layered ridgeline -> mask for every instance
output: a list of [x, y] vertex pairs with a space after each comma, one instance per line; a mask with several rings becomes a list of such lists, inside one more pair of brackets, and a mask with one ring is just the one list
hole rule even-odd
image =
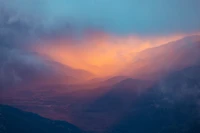
[[[36, 52], [31, 52], [24, 49], [16, 48], [10, 48], [0, 45], [1, 49], [0, 63], [1, 67], [0, 68], [1, 75], [0, 77], [2, 85], [9, 84], [13, 84], [21, 82], [24, 83], [31, 82], [60, 83], [64, 83], [68, 84], [79, 83], [88, 80], [90, 80], [95, 77], [98, 78], [95, 74], [80, 68], [79, 70], [69, 66], [72, 64], [66, 64], [66, 62], [61, 62], [52, 58], [47, 55]], [[186, 37], [180, 40], [164, 44], [158, 47], [150, 48], [140, 52], [134, 52], [129, 55], [131, 60], [127, 63], [120, 63], [125, 65], [116, 73], [107, 77], [100, 77], [104, 79], [113, 77], [111, 76], [126, 77], [130, 77], [138, 79], [155, 80], [160, 78], [171, 72], [185, 68], [191, 66], [198, 64], [200, 59], [199, 50], [199, 36], [197, 35]], [[58, 57], [61, 56], [63, 58], [58, 52]], [[6, 42], [1, 42], [2, 45]], [[81, 56], [76, 58], [82, 58]], [[115, 66], [112, 67], [115, 69]]]
[[[199, 36], [189, 36], [189, 37], [153, 48], [145, 50], [133, 55], [133, 59], [131, 63], [127, 65], [127, 69], [123, 70], [121, 74], [110, 78], [98, 78], [90, 80], [83, 84], [74, 84], [72, 85], [55, 82], [61, 76], [49, 76], [55, 80], [51, 80], [50, 84], [46, 84], [42, 78], [39, 79], [45, 84], [35, 86], [28, 84], [26, 86], [16, 85], [14, 86], [20, 89], [4, 89], [1, 102], [29, 111], [34, 112], [46, 117], [56, 119], [65, 120], [86, 130], [98, 132], [139, 132], [146, 132], [147, 130], [150, 132], [179, 132], [177, 133], [198, 131], [199, 121], [199, 84], [200, 48]], [[44, 72], [42, 68], [42, 71], [39, 71], [38, 76]], [[27, 67], [32, 69], [31, 64]], [[23, 73], [27, 76], [28, 72]], [[59, 72], [64, 69], [58, 69]], [[46, 76], [44, 79], [49, 80]], [[148, 128], [143, 128], [143, 125]]]
[[[133, 78], [122, 79], [113, 85], [107, 92], [92, 103], [89, 107], [87, 111], [92, 112], [93, 119], [95, 118], [95, 114], [101, 116], [101, 118], [97, 117], [97, 128], [100, 125], [105, 128], [109, 127], [110, 132], [118, 133], [125, 132], [129, 133], [136, 132], [140, 133], [147, 132], [194, 132], [198, 132], [200, 130], [196, 128], [200, 125], [199, 120], [199, 110], [200, 80], [198, 75], [200, 74], [200, 36], [191, 36], [180, 40], [173, 42], [154, 48], [148, 49], [139, 53], [138, 54], [137, 58], [124, 72], [129, 72], [126, 74]], [[109, 125], [113, 125], [113, 128], [110, 129]], [[106, 125], [103, 121], [107, 121]]]
[[[63, 21], [53, 28], [46, 25], [40, 18], [36, 18], [32, 16], [22, 16], [16, 12], [0, 10], [0, 103], [13, 106], [0, 105], [0, 132], [5, 133], [25, 133], [29, 132], [36, 133], [81, 133], [81, 129], [98, 133], [200, 133], [200, 76], [200, 35], [195, 35], [189, 36], [189, 34], [166, 36], [145, 37], [113, 35], [97, 31], [92, 29], [76, 33], [72, 33], [75, 29]], [[37, 113], [36, 114], [24, 112], [25, 111]], [[53, 120], [63, 120], [68, 122], [58, 121]], [[22, 111], [15, 108], [23, 109]], [[76, 125], [79, 129], [72, 125]]]

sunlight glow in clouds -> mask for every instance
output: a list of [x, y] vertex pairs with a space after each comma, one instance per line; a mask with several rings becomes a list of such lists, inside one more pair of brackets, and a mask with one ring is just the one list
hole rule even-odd
[[73, 41], [64, 38], [47, 41], [43, 42], [35, 47], [34, 49], [41, 54], [49, 57], [56, 61], [69, 66], [76, 69], [83, 69], [92, 73], [100, 77], [107, 76], [116, 75], [120, 74], [120, 71], [126, 67], [130, 63], [134, 60], [134, 55], [143, 50], [161, 45], [173, 41], [183, 38], [186, 35], [176, 35], [164, 37], [151, 37], [145, 38], [134, 36], [128, 36], [124, 37], [114, 36], [103, 33], [95, 33], [87, 35], [83, 40]]

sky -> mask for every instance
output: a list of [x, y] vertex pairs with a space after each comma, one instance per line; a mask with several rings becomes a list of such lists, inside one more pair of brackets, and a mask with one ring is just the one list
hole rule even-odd
[[200, 0], [14, 0], [0, 0], [4, 7], [11, 9], [24, 15], [33, 16], [43, 19], [43, 23], [51, 28], [55, 27], [66, 21], [72, 25], [78, 30], [89, 28], [93, 28], [100, 29], [113, 34], [127, 35], [128, 34], [151, 35], [164, 35], [182, 33], [191, 33], [195, 32], [200, 31]]
[[111, 75], [115, 74], [133, 60], [133, 55], [137, 52], [181, 39], [186, 36], [200, 33], [200, 0], [0, 0], [0, 45], [12, 47], [16, 46], [39, 54], [49, 57], [55, 61], [73, 68], [86, 70], [100, 76]]

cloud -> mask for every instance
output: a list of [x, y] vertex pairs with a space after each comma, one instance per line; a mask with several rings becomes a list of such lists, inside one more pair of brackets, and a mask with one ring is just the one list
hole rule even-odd
[[[28, 49], [33, 44], [37, 46], [42, 45], [39, 42], [44, 39], [53, 41], [44, 45], [52, 45], [52, 49], [47, 50], [46, 52], [55, 58], [62, 59], [58, 56], [63, 56], [64, 64], [74, 68], [82, 68], [86, 70], [89, 70], [96, 74], [101, 73], [100, 69], [107, 68], [109, 67], [112, 74], [117, 72], [124, 66], [119, 63], [129, 58], [129, 54], [162, 44], [174, 40], [174, 38], [186, 36], [200, 31], [200, 18], [198, 12], [200, 12], [200, 8], [197, 7], [200, 3], [198, 0], [154, 0], [150, 1], [144, 0], [87, 0], [55, 0], [57, 1], [49, 0], [0, 0], [0, 10], [1, 14], [0, 19], [0, 46], [18, 47], [20, 44], [20, 49], [27, 45]], [[63, 46], [68, 45], [63, 48], [58, 45], [59, 41], [54, 44], [55, 40], [63, 39], [62, 33], [64, 33], [64, 37], [66, 41], [71, 40], [65, 36], [67, 31], [74, 33], [74, 32], [83, 35], [81, 31], [86, 31], [83, 37], [84, 41], [76, 44], [63, 42]], [[87, 37], [88, 34], [94, 35], [92, 39]], [[59, 49], [57, 54], [54, 49]], [[106, 34], [106, 36], [103, 35], [103, 40], [101, 33]], [[103, 74], [109, 74], [106, 70]], [[50, 40], [48, 35], [52, 36]], [[119, 67], [113, 67], [119, 64]]]
[[61, 38], [53, 40], [45, 41], [39, 43], [35, 45], [30, 49], [34, 51], [51, 58], [53, 60], [62, 64], [67, 65], [73, 68], [78, 69], [82, 69], [91, 72], [100, 77], [104, 76], [117, 75], [131, 63], [135, 60], [135, 56], [137, 53], [149, 48], [151, 48], [165, 44], [174, 41], [178, 40], [188, 35], [177, 35], [161, 37], [150, 37], [146, 38], [134, 36], [128, 36], [124, 37], [118, 36], [114, 36], [107, 34], [94, 33], [88, 35], [84, 38], [79, 41], [75, 40], [70, 40], [65, 38]]
[[54, 26], [59, 25], [62, 21], [66, 21], [73, 25], [78, 29], [82, 29], [90, 27], [94, 27], [102, 29], [106, 31], [118, 34], [138, 34], [145, 35], [160, 34], [183, 33], [188, 33], [200, 31], [200, 6], [199, 8], [200, 2], [199, 0], [150, 0], [152, 1], [146, 0], [83, 0], [55, 0], [57, 1], [49, 0], [16, 0], [13, 2], [12, 0], [8, 0], [4, 3], [4, 7], [8, 7], [19, 11], [19, 12], [43, 18], [45, 25]]

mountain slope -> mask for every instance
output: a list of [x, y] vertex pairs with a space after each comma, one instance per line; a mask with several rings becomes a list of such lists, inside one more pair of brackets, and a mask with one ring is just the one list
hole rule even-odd
[[149, 81], [133, 79], [131, 78], [127, 78], [118, 83], [114, 84], [109, 91], [94, 102], [91, 108], [94, 110], [109, 111], [118, 111], [122, 109], [129, 104], [131, 103], [128, 103], [134, 101], [132, 100], [138, 97], [143, 90], [144, 89], [149, 87], [150, 83]]
[[115, 84], [109, 87], [111, 88], [105, 92], [100, 96], [97, 98], [86, 107], [83, 113], [85, 117], [83, 120], [87, 123], [92, 123], [92, 128], [88, 125], [83, 125], [84, 128], [88, 129], [92, 129], [92, 130], [101, 132], [115, 123], [119, 120], [128, 112], [130, 107], [135, 101], [135, 100], [139, 98], [141, 93], [147, 88], [151, 85], [151, 82], [143, 80], [139, 80], [130, 78], [127, 78]]
[[200, 64], [200, 36], [196, 35], [198, 36], [191, 36], [183, 38], [183, 39], [172, 42], [162, 45], [158, 47], [151, 48], [138, 53], [134, 57], [133, 62], [122, 72], [127, 74], [128, 75], [136, 78], [149, 79], [158, 79], [171, 72], [172, 72], [186, 68], [195, 65]]
[[16, 85], [17, 83], [21, 83], [25, 84], [30, 83], [55, 83], [73, 83], [79, 81], [84, 80], [93, 76], [93, 74], [83, 70], [79, 70], [51, 61], [52, 60], [41, 56], [36, 53], [25, 52], [25, 51], [17, 49], [12, 49], [1, 46], [0, 47], [0, 84], [5, 87], [8, 85]]
[[199, 110], [200, 106], [199, 102], [200, 100], [200, 77], [199, 79], [200, 71], [200, 66], [193, 66], [173, 73], [168, 75], [167, 77], [163, 79], [156, 85], [150, 89], [139, 98], [132, 106], [129, 110], [125, 117], [108, 131], [110, 133], [134, 133], [132, 132], [141, 133], [147, 132], [150, 133], [168, 133], [172, 132], [181, 133], [200, 133], [200, 114]]
[[4, 105], [0, 105], [0, 133], [82, 133], [84, 132], [71, 124], [68, 123], [63, 121], [55, 121], [41, 117], [39, 115], [27, 112], [22, 111], [12, 107]]

